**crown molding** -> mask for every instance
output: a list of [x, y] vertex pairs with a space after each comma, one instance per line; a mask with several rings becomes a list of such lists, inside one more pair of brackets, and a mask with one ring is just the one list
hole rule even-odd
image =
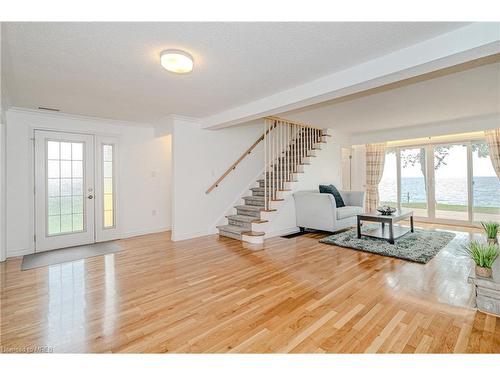
[[82, 121], [104, 122], [111, 125], [123, 126], [138, 127], [143, 127], [154, 128], [154, 124], [136, 122], [123, 120], [119, 120], [99, 117], [82, 115], [73, 114], [62, 112], [52, 112], [44, 110], [35, 109], [20, 107], [13, 106], [13, 107], [8, 108], [6, 112], [10, 112], [26, 114], [33, 115], [40, 115], [46, 117], [61, 118], [66, 119], [70, 119]]

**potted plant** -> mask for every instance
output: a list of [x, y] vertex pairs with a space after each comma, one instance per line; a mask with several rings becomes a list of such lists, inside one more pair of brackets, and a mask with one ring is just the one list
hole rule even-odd
[[470, 258], [474, 260], [475, 264], [475, 272], [477, 276], [484, 277], [491, 277], [492, 271], [492, 266], [494, 262], [498, 256], [500, 251], [498, 245], [489, 243], [481, 243], [477, 241], [471, 241], [468, 246], [465, 246], [465, 250], [467, 254]]
[[499, 223], [493, 222], [483, 222], [481, 223], [484, 229], [487, 236], [488, 243], [493, 244], [498, 244], [498, 241], [497, 236], [500, 225]]

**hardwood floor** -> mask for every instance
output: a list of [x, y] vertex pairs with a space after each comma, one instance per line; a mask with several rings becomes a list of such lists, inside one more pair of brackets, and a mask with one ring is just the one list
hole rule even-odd
[[477, 234], [461, 233], [429, 263], [424, 265], [319, 243], [322, 234], [309, 234], [290, 239], [276, 238], [266, 241], [264, 250], [256, 252], [246, 249], [240, 241], [214, 236], [172, 243], [168, 232], [122, 240], [123, 252], [27, 271], [20, 271], [21, 257], [0, 264], [1, 296], [1, 321], [0, 346], [3, 353], [40, 347], [57, 352], [229, 352], [262, 353], [272, 352], [341, 353], [422, 353], [500, 352], [500, 319], [473, 310], [473, 291], [466, 281], [471, 262], [456, 254], [459, 243]]

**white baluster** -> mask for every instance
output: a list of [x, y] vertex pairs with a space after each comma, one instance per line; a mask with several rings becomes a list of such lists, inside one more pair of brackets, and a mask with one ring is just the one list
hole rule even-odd
[[280, 131], [280, 190], [284, 189], [283, 188], [284, 172], [283, 168], [284, 166], [284, 159], [282, 159], [283, 151], [283, 136], [284, 124], [285, 123], [281, 122]]
[[285, 144], [286, 170], [286, 181], [288, 181], [290, 180], [289, 173], [289, 143], [290, 145], [289, 138], [289, 123], [286, 123], [285, 132], [286, 146]]
[[267, 135], [268, 121], [269, 120], [265, 119], [264, 124], [264, 144], [263, 142], [264, 148], [264, 204], [264, 209], [267, 209], [267, 158]]
[[273, 124], [272, 138], [271, 141], [272, 142], [271, 149], [271, 156], [272, 154], [271, 161], [271, 172], [269, 176], [269, 180], [271, 183], [271, 202], [274, 198], [274, 166], [275, 168], [274, 161], [274, 145], [276, 125], [276, 121], [274, 121]]

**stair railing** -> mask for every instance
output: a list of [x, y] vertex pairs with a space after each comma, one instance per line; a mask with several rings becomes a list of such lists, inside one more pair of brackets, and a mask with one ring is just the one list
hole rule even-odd
[[310, 125], [274, 117], [266, 117], [264, 120], [264, 132], [263, 136], [264, 148], [264, 209], [269, 211], [270, 202], [279, 200], [279, 192], [284, 191], [286, 187], [286, 183], [292, 181], [295, 174], [299, 172], [299, 166], [304, 163], [304, 159], [310, 155], [310, 151], [315, 148], [316, 143], [320, 142], [324, 130]]
[[266, 131], [234, 162], [206, 191], [206, 194], [208, 194], [217, 187], [218, 187], [221, 181], [225, 179], [233, 170], [235, 170], [238, 165], [246, 156], [250, 155], [255, 148], [260, 142], [264, 140], [267, 131], [272, 132], [275, 126], [275, 125], [271, 127]]
[[277, 117], [264, 117], [264, 132], [206, 191], [206, 195], [219, 186], [219, 185], [239, 164], [243, 159], [252, 153], [259, 143], [263, 141], [264, 155], [264, 209], [269, 210], [270, 202], [278, 199], [278, 192], [284, 190], [286, 186], [285, 183], [293, 180], [294, 174], [299, 172], [299, 167], [314, 147], [316, 143], [320, 141], [323, 130], [319, 128], [303, 123], [287, 120]]

